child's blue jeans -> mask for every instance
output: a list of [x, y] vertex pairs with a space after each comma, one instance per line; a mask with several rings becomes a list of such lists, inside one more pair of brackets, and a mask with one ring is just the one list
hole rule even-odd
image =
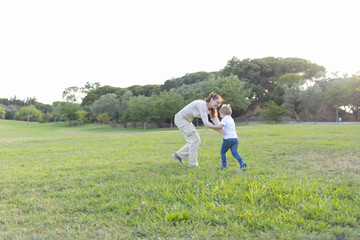
[[228, 139], [223, 139], [223, 141], [221, 149], [221, 155], [222, 165], [223, 167], [227, 166], [226, 156], [226, 152], [230, 149], [232, 154], [234, 158], [236, 158], [240, 165], [240, 167], [243, 163], [243, 160], [237, 150], [238, 149], [238, 145], [239, 143], [237, 138], [230, 138]]

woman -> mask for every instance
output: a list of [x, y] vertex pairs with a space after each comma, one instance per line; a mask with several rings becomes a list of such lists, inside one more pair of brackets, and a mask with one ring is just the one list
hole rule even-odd
[[[205, 125], [211, 124], [208, 119], [209, 113], [211, 118], [215, 125], [221, 124], [217, 116], [217, 109], [221, 104], [222, 100], [221, 96], [215, 93], [211, 93], [206, 99], [202, 100], [196, 100], [190, 103], [181, 110], [175, 115], [175, 124], [180, 130], [183, 134], [187, 142], [181, 149], [171, 155], [179, 162], [183, 164], [183, 159], [189, 158], [189, 167], [198, 167], [197, 154], [198, 156], [198, 150], [200, 143], [200, 138], [199, 133], [195, 127], [192, 122], [195, 117], [200, 117]], [[223, 130], [216, 130], [221, 133]]]

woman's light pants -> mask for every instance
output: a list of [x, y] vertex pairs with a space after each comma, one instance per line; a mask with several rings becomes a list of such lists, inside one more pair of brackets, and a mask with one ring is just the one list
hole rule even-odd
[[176, 152], [180, 157], [183, 160], [188, 158], [189, 160], [189, 167], [198, 167], [198, 162], [197, 158], [198, 154], [198, 149], [201, 142], [199, 133], [198, 131], [192, 123], [187, 120], [186, 121], [186, 116], [182, 116], [181, 112], [175, 116], [175, 123], [176, 125], [180, 130], [184, 136], [187, 142], [181, 149]]

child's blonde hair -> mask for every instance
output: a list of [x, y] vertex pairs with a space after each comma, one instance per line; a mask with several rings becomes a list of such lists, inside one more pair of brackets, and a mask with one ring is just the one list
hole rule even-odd
[[230, 115], [232, 114], [232, 110], [230, 106], [230, 104], [223, 104], [219, 111], [221, 113], [225, 115]]

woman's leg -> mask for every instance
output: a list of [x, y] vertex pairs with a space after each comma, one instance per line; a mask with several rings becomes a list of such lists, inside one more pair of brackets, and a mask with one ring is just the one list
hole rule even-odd
[[182, 159], [190, 158], [189, 159], [189, 165], [190, 167], [194, 167], [198, 166], [197, 156], [198, 154], [198, 149], [201, 142], [199, 134], [195, 127], [192, 123], [187, 122], [183, 124], [179, 127], [179, 128], [183, 134], [187, 142], [180, 150], [176, 152], [180, 157]]
[[176, 152], [182, 160], [189, 158], [189, 143], [186, 143], [181, 149]]
[[[182, 130], [185, 125], [189, 123], [180, 115], [176, 115], [174, 120], [175, 124], [179, 129], [181, 131], [185, 138], [186, 139], [184, 131]], [[188, 158], [189, 156], [189, 143], [186, 143], [181, 149], [176, 152], [177, 155], [183, 160]]]
[[198, 150], [201, 142], [199, 133], [195, 127], [191, 122], [190, 125], [192, 129], [186, 137], [185, 135], [185, 137], [189, 144], [189, 167], [198, 167]]

